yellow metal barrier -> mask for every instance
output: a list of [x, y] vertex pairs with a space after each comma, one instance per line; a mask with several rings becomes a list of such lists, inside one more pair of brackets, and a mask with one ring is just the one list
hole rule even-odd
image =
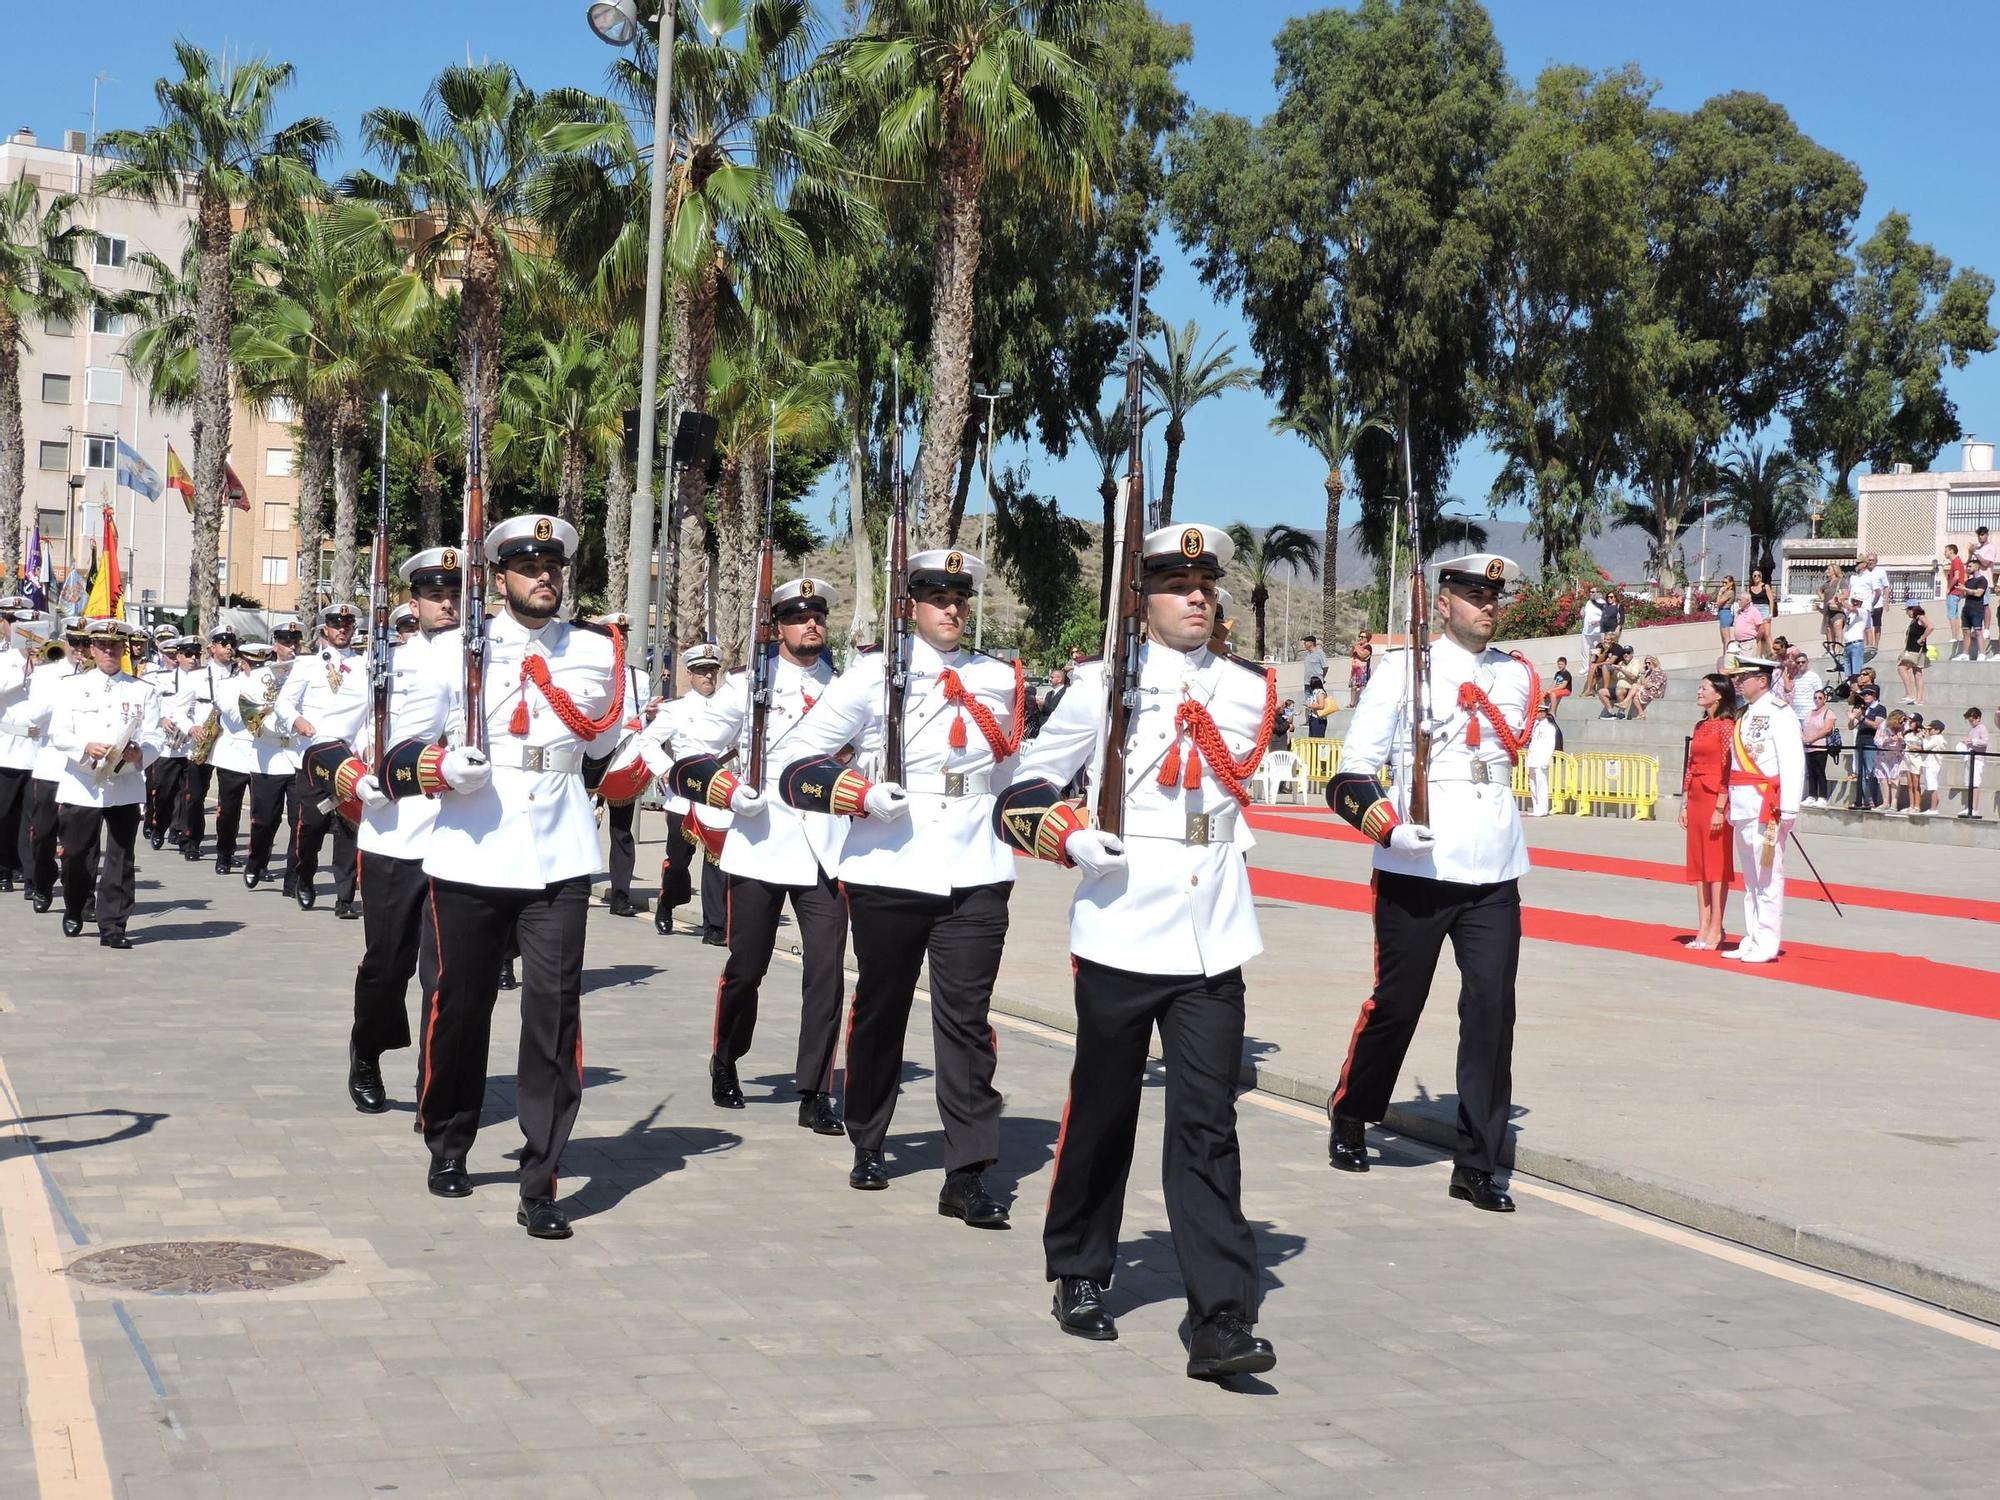
[[1655, 756], [1628, 753], [1582, 752], [1574, 755], [1576, 776], [1574, 794], [1578, 816], [1589, 816], [1600, 806], [1629, 806], [1638, 819], [1653, 819], [1659, 798], [1658, 785], [1659, 762]]
[[[1577, 775], [1576, 756], [1570, 752], [1560, 751], [1554, 753], [1549, 770], [1549, 810], [1552, 815], [1572, 810], [1577, 790]], [[1524, 763], [1516, 762], [1513, 768], [1511, 788], [1524, 813], [1532, 809], [1532, 791], [1528, 769]]]
[[1340, 741], [1331, 739], [1302, 738], [1293, 740], [1290, 748], [1299, 758], [1309, 788], [1316, 792], [1332, 779], [1338, 768]]

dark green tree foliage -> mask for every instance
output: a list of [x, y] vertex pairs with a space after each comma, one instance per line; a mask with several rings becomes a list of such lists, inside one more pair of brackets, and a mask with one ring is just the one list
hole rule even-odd
[[1825, 377], [1812, 381], [1789, 414], [1795, 452], [1827, 467], [1836, 494], [1849, 496], [1852, 471], [1864, 461], [1879, 472], [1900, 461], [1926, 469], [1939, 450], [1962, 435], [1956, 409], [1943, 387], [1944, 367], [1963, 368], [1972, 354], [1992, 351], [1997, 334], [1988, 317], [1994, 285], [1990, 277], [1972, 270], [1953, 271], [1951, 261], [1912, 236], [1907, 215], [1891, 211], [1858, 251], [1858, 264], [1839, 289], [1839, 346]]
[[1089, 531], [1082, 523], [1063, 514], [1056, 499], [1028, 491], [1024, 466], [995, 472], [994, 563], [1002, 569], [1024, 608], [1026, 630], [1031, 638], [1024, 655], [1060, 637], [1078, 593], [1092, 593], [1084, 582], [1079, 550], [1090, 542]]

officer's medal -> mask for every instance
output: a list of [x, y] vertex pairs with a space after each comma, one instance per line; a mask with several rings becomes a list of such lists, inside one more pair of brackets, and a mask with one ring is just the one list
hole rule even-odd
[[342, 676], [338, 660], [330, 654], [323, 656], [327, 669], [327, 679], [329, 692], [337, 696], [340, 692]]

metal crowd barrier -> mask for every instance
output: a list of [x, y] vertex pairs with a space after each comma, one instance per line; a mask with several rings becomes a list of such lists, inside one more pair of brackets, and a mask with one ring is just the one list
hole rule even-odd
[[1602, 752], [1588, 751], [1575, 753], [1574, 799], [1577, 816], [1589, 817], [1607, 807], [1630, 807], [1637, 819], [1653, 819], [1659, 798], [1659, 762], [1656, 756], [1624, 752]]

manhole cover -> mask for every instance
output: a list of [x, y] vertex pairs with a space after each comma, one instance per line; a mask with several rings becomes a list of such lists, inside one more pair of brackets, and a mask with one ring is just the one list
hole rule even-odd
[[339, 1262], [305, 1250], [270, 1244], [227, 1241], [181, 1241], [144, 1243], [106, 1249], [79, 1258], [68, 1267], [69, 1274], [93, 1285], [133, 1292], [188, 1294], [278, 1289], [321, 1277]]

